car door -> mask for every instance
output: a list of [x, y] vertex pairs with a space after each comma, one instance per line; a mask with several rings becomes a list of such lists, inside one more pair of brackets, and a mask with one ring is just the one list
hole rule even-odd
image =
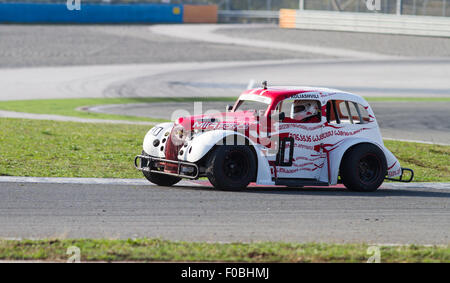
[[[324, 167], [325, 155], [322, 150], [321, 144], [324, 137], [321, 135], [323, 130], [323, 124], [325, 120], [319, 112], [319, 122], [302, 123], [301, 121], [293, 119], [289, 113], [293, 100], [284, 100], [282, 110], [287, 115], [279, 124], [279, 143], [278, 152], [276, 158], [276, 178], [289, 179], [297, 178], [306, 179], [313, 179], [318, 180], [322, 169]], [[319, 100], [317, 101], [320, 110], [322, 108]]]

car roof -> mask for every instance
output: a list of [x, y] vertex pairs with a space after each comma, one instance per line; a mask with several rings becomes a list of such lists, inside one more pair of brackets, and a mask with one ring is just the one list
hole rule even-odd
[[[279, 101], [294, 96], [298, 94], [313, 93], [319, 95], [318, 99], [333, 100], [331, 99], [342, 100], [349, 100], [358, 102], [362, 104], [367, 104], [364, 98], [358, 95], [340, 90], [336, 89], [315, 87], [301, 86], [272, 86], [274, 87], [250, 89], [243, 92], [242, 95], [251, 95], [268, 97], [273, 101]], [[299, 99], [306, 99], [309, 97], [301, 97], [300, 95]]]

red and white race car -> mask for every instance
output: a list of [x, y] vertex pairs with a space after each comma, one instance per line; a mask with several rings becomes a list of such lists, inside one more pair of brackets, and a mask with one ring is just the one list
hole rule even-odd
[[[302, 87], [268, 87], [263, 83], [263, 87], [246, 91], [240, 95], [234, 106], [227, 106], [226, 112], [212, 115], [199, 115], [180, 118], [174, 123], [162, 123], [151, 129], [144, 138], [143, 153], [135, 157], [135, 165], [151, 183], [164, 186], [174, 185], [183, 178], [192, 179], [207, 177], [215, 188], [227, 190], [236, 190], [245, 188], [252, 182], [263, 185], [282, 185], [290, 187], [319, 186], [327, 186], [342, 183], [351, 191], [376, 191], [385, 179], [408, 182], [413, 179], [413, 170], [402, 167], [394, 155], [384, 146], [378, 125], [373, 112], [367, 101], [360, 96], [333, 89]], [[404, 171], [411, 172], [407, 181], [403, 179]]]

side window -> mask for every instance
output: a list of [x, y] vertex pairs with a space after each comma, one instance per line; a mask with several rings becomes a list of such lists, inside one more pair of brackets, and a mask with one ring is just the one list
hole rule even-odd
[[354, 102], [348, 101], [342, 101], [340, 102], [339, 103], [339, 109], [340, 119], [342, 124], [356, 124], [360, 122], [360, 118]]
[[317, 123], [321, 122], [321, 112], [320, 101], [314, 100], [285, 100], [282, 105], [281, 112], [285, 113], [287, 118], [286, 121], [296, 122], [303, 123]]
[[366, 108], [365, 108], [361, 105], [360, 104], [356, 104], [356, 107], [357, 105], [360, 111], [361, 116], [362, 120], [361, 118], [361, 123], [364, 124], [370, 121], [370, 117], [368, 112]]
[[327, 114], [326, 112], [327, 122], [330, 123], [334, 124], [338, 124], [342, 123], [340, 121], [339, 115], [335, 115], [338, 111], [336, 104], [336, 101], [332, 100], [327, 102], [326, 108]]
[[368, 112], [363, 106], [354, 102], [341, 100], [332, 100], [327, 103], [327, 120], [329, 123], [340, 124], [363, 124], [367, 123], [370, 119]]

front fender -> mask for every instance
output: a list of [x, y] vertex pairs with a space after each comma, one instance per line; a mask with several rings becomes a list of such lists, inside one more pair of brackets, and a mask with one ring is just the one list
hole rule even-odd
[[[388, 174], [394, 177], [399, 175], [392, 173], [399, 168], [400, 168], [400, 164], [393, 154], [382, 144], [377, 143], [372, 140], [364, 138], [349, 138], [337, 143], [334, 147], [329, 148], [325, 148], [324, 151], [327, 152], [327, 157], [326, 168], [322, 172], [320, 178], [321, 181], [328, 181], [331, 185], [337, 184], [340, 165], [343, 157], [346, 151], [351, 147], [358, 144], [364, 143], [368, 143], [373, 144], [379, 147], [383, 152], [385, 156], [387, 162], [388, 170]], [[388, 166], [392, 166], [390, 170]]]
[[[169, 123], [162, 123], [157, 125], [149, 130], [146, 135], [143, 142], [143, 149], [148, 155], [160, 158], [165, 158], [164, 150], [161, 150], [161, 147], [164, 147], [170, 133], [175, 123], [167, 122]], [[155, 140], [159, 140], [158, 146], [155, 146], [154, 143]]]
[[185, 144], [185, 150], [182, 155], [178, 156], [179, 160], [193, 163], [197, 162], [209, 153], [215, 145], [222, 145], [222, 141], [226, 139], [226, 144], [230, 145], [234, 144], [234, 136], [238, 136], [238, 145], [243, 145], [247, 144], [255, 149], [258, 164], [257, 181], [258, 184], [267, 184], [272, 186], [273, 182], [271, 179], [271, 173], [268, 161], [264, 154], [262, 152], [262, 146], [254, 143], [241, 133], [229, 130], [216, 130], [196, 134], [193, 139], [188, 140]]

